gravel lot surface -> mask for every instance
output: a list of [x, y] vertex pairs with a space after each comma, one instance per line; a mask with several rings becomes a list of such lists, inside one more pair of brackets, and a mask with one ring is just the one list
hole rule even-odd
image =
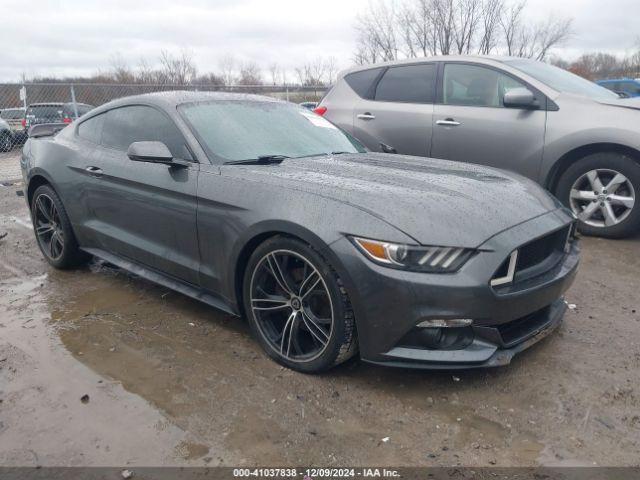
[[193, 300], [96, 262], [82, 269], [64, 272], [52, 270], [42, 259], [35, 243], [25, 202], [14, 193], [21, 186], [0, 187], [0, 230], [9, 234], [0, 243], [0, 465], [404, 465], [483, 465], [487, 466], [584, 465], [635, 465], [640, 457], [640, 239], [617, 241], [582, 238], [583, 265], [566, 301], [575, 305], [558, 331], [501, 369], [449, 373], [387, 369], [352, 361], [322, 376], [306, 376], [288, 371], [269, 361], [250, 337], [246, 325]]

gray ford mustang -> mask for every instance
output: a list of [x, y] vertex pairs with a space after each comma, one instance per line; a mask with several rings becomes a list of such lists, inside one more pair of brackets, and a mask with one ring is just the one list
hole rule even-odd
[[427, 368], [466, 368], [509, 364], [512, 356], [547, 335], [560, 323], [565, 310], [563, 295], [573, 281], [578, 264], [573, 215], [544, 190], [521, 176], [491, 168], [454, 162], [366, 152], [359, 142], [321, 117], [301, 107], [269, 98], [228, 94], [173, 92], [125, 98], [101, 106], [56, 134], [55, 126], [35, 126], [23, 152], [22, 165], [28, 202], [39, 247], [47, 261], [56, 268], [71, 268], [95, 256], [235, 315], [246, 316], [259, 343], [270, 356], [287, 367], [306, 372], [325, 370], [359, 353], [363, 360], [380, 364]]

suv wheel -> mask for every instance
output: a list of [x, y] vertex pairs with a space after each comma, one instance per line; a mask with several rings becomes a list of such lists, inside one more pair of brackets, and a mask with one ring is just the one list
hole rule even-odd
[[356, 353], [357, 349], [354, 315], [346, 292], [335, 272], [318, 252], [308, 245], [298, 240], [285, 237], [273, 237], [258, 247], [249, 260], [244, 279], [243, 298], [244, 308], [253, 332], [264, 350], [272, 359], [289, 368], [302, 372], [311, 373], [323, 371], [348, 359]]
[[556, 192], [559, 199], [572, 210], [579, 220], [578, 227], [583, 234], [613, 238], [622, 238], [635, 233], [640, 227], [640, 206], [636, 205], [636, 200], [640, 190], [640, 165], [631, 158], [621, 154], [611, 153], [596, 153], [588, 156], [571, 165], [560, 178]]
[[0, 133], [0, 151], [5, 152], [9, 152], [13, 147], [13, 140], [10, 134], [6, 132], [2, 133]]

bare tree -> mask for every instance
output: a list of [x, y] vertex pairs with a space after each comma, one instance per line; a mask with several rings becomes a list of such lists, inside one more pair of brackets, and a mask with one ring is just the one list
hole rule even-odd
[[453, 26], [456, 49], [458, 54], [469, 54], [473, 45], [477, 30], [480, 24], [483, 7], [481, 0], [459, 0], [453, 3], [453, 7], [455, 15]]
[[273, 62], [268, 66], [268, 70], [270, 77], [271, 82], [274, 86], [278, 84], [280, 81], [280, 68], [278, 64], [279, 63]]
[[331, 56], [325, 60], [326, 83], [331, 86], [335, 81], [338, 70], [337, 60], [335, 56]]
[[233, 85], [236, 81], [236, 74], [237, 62], [235, 58], [231, 55], [226, 55], [220, 59], [219, 64], [220, 72], [226, 86], [227, 85]]
[[355, 59], [356, 63], [363, 63], [392, 60], [398, 58], [399, 47], [398, 42], [398, 33], [397, 10], [395, 2], [385, 3], [381, 0], [370, 0], [366, 11], [357, 17], [356, 24], [356, 29], [358, 33]]
[[510, 56], [515, 56], [520, 33], [522, 29], [522, 17], [524, 9], [526, 5], [526, 0], [523, 0], [504, 7], [499, 19], [499, 22], [502, 28], [504, 36], [504, 41], [506, 49], [506, 53]]
[[185, 85], [191, 83], [197, 75], [197, 70], [190, 52], [183, 50], [177, 55], [173, 55], [166, 50], [162, 50], [160, 57], [160, 79], [165, 83], [175, 85]]
[[560, 45], [572, 35], [572, 19], [549, 17], [546, 21], [525, 25], [523, 21], [523, 17], [527, 1], [521, 1], [504, 9], [500, 21], [504, 35], [506, 50], [507, 55], [545, 60], [551, 49]]
[[434, 27], [434, 19], [432, 13], [431, 0], [416, 0], [404, 4], [399, 14], [403, 39], [405, 46], [405, 54], [410, 58], [421, 56], [436, 55], [436, 31]]
[[110, 63], [111, 69], [110, 76], [114, 82], [119, 83], [132, 83], [135, 81], [135, 77], [132, 71], [120, 53], [117, 53], [111, 56]]
[[504, 0], [486, 0], [483, 5], [482, 14], [482, 21], [481, 30], [478, 41], [478, 54], [487, 55], [491, 53], [497, 48], [499, 40], [499, 25], [501, 15], [505, 7]]
[[237, 83], [238, 85], [253, 86], [263, 85], [262, 73], [258, 65], [254, 62], [244, 62], [240, 67], [239, 73], [239, 77]]

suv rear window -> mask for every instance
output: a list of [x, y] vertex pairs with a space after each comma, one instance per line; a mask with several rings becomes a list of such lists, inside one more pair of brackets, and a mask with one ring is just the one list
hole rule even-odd
[[26, 115], [37, 118], [56, 119], [62, 119], [63, 105], [42, 105], [40, 106], [30, 106], [27, 110]]
[[1, 112], [0, 113], [0, 118], [7, 120], [13, 120], [20, 119], [24, 118], [24, 111], [20, 110], [5, 110]]
[[392, 67], [388, 69], [376, 87], [375, 100], [380, 101], [408, 103], [433, 103], [435, 95], [436, 75], [437, 69], [435, 64], [420, 64], [418, 65], [411, 65]]
[[382, 70], [382, 67], [373, 69], [355, 72], [347, 75], [344, 78], [347, 84], [362, 98], [366, 98], [374, 81], [375, 81]]

